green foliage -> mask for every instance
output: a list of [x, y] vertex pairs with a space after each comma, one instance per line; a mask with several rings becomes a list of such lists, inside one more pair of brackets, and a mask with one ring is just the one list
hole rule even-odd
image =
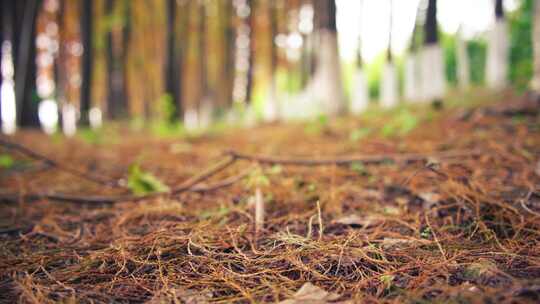
[[352, 142], [356, 142], [370, 135], [373, 129], [365, 127], [364, 128], [360, 128], [352, 130], [349, 136], [349, 138]]
[[372, 99], [377, 99], [381, 93], [379, 91], [381, 78], [382, 70], [385, 60], [385, 53], [381, 53], [368, 65], [367, 70], [367, 77], [369, 96]]
[[178, 121], [177, 113], [173, 98], [170, 94], [163, 94], [159, 99], [158, 103], [159, 105], [159, 114], [160, 118], [164, 119], [169, 122], [172, 123]]
[[469, 40], [467, 44], [467, 52], [469, 56], [470, 64], [470, 69], [471, 83], [473, 84], [480, 85], [484, 84], [485, 78], [485, 70], [487, 55], [486, 57], [487, 49], [487, 45], [484, 39], [476, 38], [475, 39]]
[[1, 154], [0, 157], [0, 168], [8, 169], [12, 167], [15, 163], [15, 162], [12, 157], [8, 154]]
[[286, 92], [288, 93], [292, 93], [299, 92], [302, 88], [301, 70], [296, 69], [288, 71], [286, 70], [278, 69], [276, 72], [276, 79], [278, 91]]
[[520, 90], [525, 90], [528, 86], [533, 74], [533, 57], [532, 34], [533, 8], [534, 4], [534, 0], [523, 0], [519, 9], [509, 15], [510, 39], [510, 59], [509, 75], [511, 83]]
[[454, 86], [457, 85], [457, 66], [456, 43], [456, 39], [455, 35], [451, 35], [442, 33], [442, 46], [444, 54], [445, 69], [446, 79], [448, 83]]
[[305, 128], [305, 132], [312, 135], [316, 135], [321, 133], [324, 129], [328, 127], [329, 121], [328, 117], [324, 114], [320, 114], [314, 119], [310, 122], [309, 122]]
[[253, 170], [250, 173], [247, 178], [246, 185], [248, 188], [252, 188], [263, 187], [268, 186], [270, 183], [269, 178], [264, 174], [263, 170], [259, 167], [258, 167]]
[[410, 111], [406, 109], [401, 109], [397, 114], [392, 120], [385, 124], [381, 132], [384, 137], [391, 137], [397, 135], [401, 135], [399, 136], [405, 135], [414, 129], [418, 125], [419, 121], [417, 117], [413, 115]]
[[94, 145], [98, 145], [103, 143], [104, 139], [103, 134], [101, 131], [88, 128], [83, 128], [78, 131], [77, 135], [84, 141], [90, 144]]
[[134, 164], [129, 167], [128, 184], [128, 188], [136, 195], [143, 195], [151, 193], [160, 192], [168, 192], [169, 188], [152, 174], [147, 172], [143, 171], [138, 164]]
[[365, 165], [360, 161], [356, 161], [358, 162], [352, 162], [350, 165], [350, 169], [355, 172], [362, 176], [367, 176], [368, 174], [367, 169], [366, 171]]
[[428, 239], [431, 237], [432, 233], [431, 229], [429, 227], [425, 227], [424, 230], [423, 228], [420, 234], [421, 238]]

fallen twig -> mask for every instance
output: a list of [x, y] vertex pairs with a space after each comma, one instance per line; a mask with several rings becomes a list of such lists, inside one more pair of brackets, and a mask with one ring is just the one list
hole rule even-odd
[[[196, 185], [228, 167], [238, 160], [246, 160], [253, 161], [264, 164], [275, 164], [309, 166], [334, 165], [344, 165], [356, 162], [361, 162], [369, 164], [375, 164], [382, 163], [386, 161], [403, 162], [422, 161], [434, 158], [440, 159], [449, 158], [456, 158], [468, 156], [474, 156], [481, 153], [477, 151], [453, 151], [441, 152], [429, 155], [423, 154], [401, 154], [367, 155], [346, 156], [335, 158], [316, 159], [279, 157], [246, 154], [234, 151], [226, 151], [226, 158], [199, 174], [192, 177], [179, 186], [167, 192], [157, 192], [139, 196], [130, 194], [103, 196], [90, 196], [55, 193], [8, 194], [0, 195], [0, 201], [11, 202], [16, 202], [22, 199], [26, 201], [45, 199], [66, 202], [86, 204], [113, 203], [123, 201], [139, 201], [161, 196], [176, 195], [186, 192], [205, 192], [230, 185], [242, 178], [235, 177], [221, 182], [212, 186], [202, 186], [196, 187]], [[0, 139], [0, 145], [5, 146], [12, 146], [16, 149], [33, 156], [30, 157], [41, 159], [56, 167], [60, 168], [57, 163], [47, 158], [35, 153], [20, 145], [5, 141]], [[71, 173], [83, 177], [88, 177], [85, 173], [81, 173], [70, 169]], [[66, 171], [66, 167], [61, 168]]]
[[196, 175], [186, 181], [181, 185], [167, 192], [157, 192], [139, 196], [130, 194], [102, 196], [90, 195], [79, 195], [56, 193], [41, 193], [19, 194], [8, 194], [0, 195], [0, 201], [9, 202], [17, 202], [21, 200], [28, 201], [33, 201], [43, 199], [65, 202], [85, 204], [103, 204], [120, 202], [125, 201], [139, 201], [147, 199], [154, 198], [159, 196], [176, 195], [189, 191], [196, 192], [205, 192], [228, 186], [247, 174], [247, 172], [243, 173], [240, 178], [238, 176], [225, 180], [214, 185], [196, 187], [194, 186], [226, 168], [234, 163], [235, 159], [231, 157], [228, 157], [199, 174]]
[[110, 187], [124, 187], [118, 183], [118, 181], [107, 179], [97, 176], [87, 172], [83, 172], [63, 165], [54, 160], [36, 152], [22, 145], [0, 138], [0, 146], [10, 150], [16, 151], [26, 156], [36, 160], [41, 161], [49, 166], [54, 167], [60, 170], [83, 179], [102, 185]]
[[236, 159], [240, 159], [258, 162], [264, 164], [278, 164], [285, 165], [308, 166], [339, 165], [346, 165], [357, 162], [361, 162], [365, 164], [378, 164], [389, 161], [398, 162], [406, 162], [425, 161], [432, 158], [441, 159], [467, 157], [481, 155], [481, 151], [471, 150], [448, 151], [429, 154], [418, 154], [414, 153], [392, 154], [362, 155], [345, 156], [332, 158], [322, 158], [318, 159], [310, 158], [301, 158], [281, 157], [253, 154], [248, 154], [230, 150], [232, 151], [225, 152]]

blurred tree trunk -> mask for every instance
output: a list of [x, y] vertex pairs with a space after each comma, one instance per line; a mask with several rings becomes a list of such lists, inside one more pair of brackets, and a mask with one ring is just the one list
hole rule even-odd
[[[7, 39], [5, 23], [6, 21], [6, 12], [8, 8], [8, 6], [7, 1], [0, 1], [0, 67], [2, 66], [3, 58], [3, 52], [2, 48], [3, 48], [4, 39]], [[2, 113], [1, 108], [2, 102], [1, 93], [0, 96], [0, 128], [2, 125]], [[1, 89], [3, 81], [3, 74], [0, 69], [0, 89]]]
[[[116, 86], [117, 80], [116, 68], [113, 66], [116, 64], [114, 54], [112, 24], [107, 24], [106, 41], [105, 53], [106, 67], [107, 89], [107, 113], [108, 117], [112, 119], [117, 118], [118, 112], [117, 105], [119, 101], [118, 99]], [[106, 18], [112, 19], [113, 11], [116, 0], [106, 0], [104, 8], [104, 14]]]
[[424, 27], [425, 33], [425, 38], [424, 42], [426, 45], [433, 44], [437, 44], [438, 42], [437, 16], [437, 0], [429, 0], [428, 5], [426, 19]]
[[279, 118], [280, 114], [279, 103], [277, 95], [277, 87], [276, 74], [278, 63], [278, 55], [275, 40], [278, 30], [277, 10], [275, 2], [268, 2], [267, 5], [268, 10], [270, 25], [270, 34], [269, 32], [270, 42], [269, 40], [270, 48], [269, 61], [270, 65], [269, 70], [270, 78], [269, 93], [268, 98], [264, 105], [265, 106], [263, 111], [264, 115], [264, 119], [268, 121], [273, 121]]
[[129, 102], [128, 77], [128, 68], [129, 50], [131, 38], [132, 24], [132, 0], [123, 0], [123, 18], [124, 22], [122, 30], [121, 41], [120, 62], [121, 60], [121, 81], [120, 87], [123, 109], [123, 114], [126, 118], [129, 114]]
[[341, 65], [338, 46], [336, 19], [336, 5], [335, 0], [316, 0], [315, 12], [317, 17], [319, 40], [319, 47], [316, 71], [313, 79], [314, 83], [310, 86], [315, 90], [313, 96], [320, 99], [321, 105], [325, 113], [331, 115], [341, 114], [346, 111], [346, 106], [341, 73]]
[[432, 102], [434, 106], [440, 106], [446, 90], [446, 81], [444, 69], [443, 52], [439, 44], [437, 17], [437, 0], [429, 0], [428, 3], [426, 18], [424, 26], [424, 47], [421, 56], [421, 80], [422, 84], [421, 91], [421, 96], [424, 101]]
[[65, 34], [63, 29], [66, 27], [65, 16], [66, 5], [65, 0], [59, 0], [59, 5], [56, 22], [58, 26], [59, 30], [58, 35], [58, 40], [59, 46], [57, 55], [54, 62], [54, 71], [55, 91], [55, 95], [57, 102], [59, 106], [59, 125], [63, 130], [63, 123], [64, 121], [63, 116], [64, 110], [63, 110], [66, 105], [66, 99], [65, 86], [67, 81], [66, 78], [66, 69], [65, 60], [66, 56], [65, 47]]
[[206, 18], [206, 13], [205, 2], [201, 1], [199, 4], [198, 29], [198, 58], [199, 80], [199, 90], [200, 88], [199, 97], [199, 105], [203, 104], [208, 95], [207, 62], [208, 58], [206, 41], [207, 37]]
[[224, 56], [225, 57], [224, 64], [223, 82], [224, 86], [223, 94], [225, 108], [231, 108], [233, 101], [233, 90], [235, 75], [235, 55], [236, 43], [235, 39], [236, 35], [235, 26], [235, 14], [233, 1], [225, 1], [223, 13], [223, 23], [225, 43]]
[[93, 56], [93, 29], [93, 0], [83, 0], [81, 7], [80, 28], [81, 26], [81, 40], [83, 48], [83, 53], [81, 61], [81, 74], [82, 78], [81, 81], [80, 104], [81, 125], [89, 126], [89, 113], [91, 105], [91, 91]]
[[278, 61], [277, 50], [275, 40], [278, 30], [277, 9], [275, 3], [269, 3], [268, 5], [270, 12], [269, 11], [270, 19], [270, 66], [271, 78], [275, 77]]
[[175, 27], [177, 14], [177, 6], [175, 0], [167, 0], [166, 9], [167, 18], [166, 21], [166, 44], [165, 67], [165, 91], [170, 97], [174, 106], [174, 110], [171, 116], [166, 118], [172, 122], [177, 121], [182, 118], [183, 110], [181, 96], [181, 75], [180, 64], [181, 56], [179, 48], [177, 44]]
[[36, 90], [36, 72], [37, 68], [36, 63], [36, 23], [39, 10], [41, 5], [41, 1], [35, 0], [28, 0], [26, 1], [17, 1], [17, 6], [16, 11], [22, 8], [22, 12], [15, 14], [23, 17], [18, 24], [21, 27], [16, 31], [21, 34], [18, 43], [18, 48], [17, 61], [15, 61], [15, 85], [17, 112], [17, 117], [19, 124], [24, 127], [39, 127], [38, 109], [39, 101]]
[[540, 1], [536, 0], [534, 4], [533, 22], [532, 39], [533, 43], [534, 71], [532, 87], [536, 95], [536, 99], [540, 102]]
[[253, 77], [254, 67], [254, 62], [255, 48], [254, 46], [255, 42], [255, 38], [254, 34], [256, 25], [255, 22], [255, 0], [247, 0], [247, 4], [250, 9], [250, 13], [246, 20], [246, 25], [249, 30], [249, 44], [248, 49], [249, 49], [247, 73], [246, 78], [246, 90], [245, 103], [249, 105], [252, 101], [253, 89], [253, 83], [254, 75]]
[[503, 19], [504, 17], [504, 13], [503, 0], [495, 0], [495, 15], [496, 19]]
[[[118, 119], [127, 118], [129, 111], [128, 107], [127, 72], [128, 49], [131, 31], [131, 1], [125, 0], [122, 3], [123, 22], [120, 32], [115, 32], [116, 28], [108, 28], [106, 35], [106, 49], [107, 79], [108, 88], [107, 93], [108, 117], [111, 119]], [[112, 20], [116, 3], [117, 5], [117, 0], [107, 0], [105, 4], [105, 15]]]
[[508, 70], [508, 62], [509, 56], [508, 52], [509, 48], [508, 29], [504, 13], [503, 0], [495, 0], [495, 5], [494, 10], [495, 20], [494, 24], [488, 33], [488, 48], [486, 68], [486, 80], [489, 87], [493, 89], [501, 89], [507, 86]]

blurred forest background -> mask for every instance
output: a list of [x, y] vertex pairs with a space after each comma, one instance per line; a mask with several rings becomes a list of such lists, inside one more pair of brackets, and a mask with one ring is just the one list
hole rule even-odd
[[[163, 132], [205, 128], [217, 121], [251, 123], [287, 118], [312, 117], [350, 112], [357, 113], [377, 104], [393, 107], [400, 101], [439, 100], [454, 90], [463, 92], [485, 86], [500, 89], [510, 86], [520, 91], [528, 89], [533, 75], [533, 0], [488, 1], [487, 12], [477, 12], [478, 8], [465, 2], [453, 1], [438, 1], [308, 0], [134, 0], [3, 0], [1, 4], [2, 77], [1, 112], [3, 133], [13, 133], [17, 127], [43, 127], [48, 134], [61, 129], [67, 135], [74, 135], [77, 126], [100, 127], [103, 121], [130, 121], [133, 125]], [[440, 91], [422, 96], [414, 93], [422, 90], [420, 80], [413, 82], [407, 80], [420, 72], [414, 72], [414, 55], [431, 42], [441, 47], [444, 78]], [[491, 16], [490, 27], [462, 36], [461, 25], [452, 32], [443, 31], [436, 19], [452, 4], [458, 20], [460, 9]], [[496, 28], [497, 20], [504, 20], [504, 34], [507, 40], [503, 54], [508, 66], [503, 70], [504, 80], [492, 86], [486, 76], [489, 63], [490, 44], [497, 40], [491, 33]], [[358, 32], [354, 59], [338, 55], [342, 44], [327, 38], [324, 32], [335, 33], [343, 41], [352, 28]], [[388, 51], [380, 51], [366, 61], [363, 52], [365, 33], [388, 37]], [[371, 14], [368, 7], [376, 2], [387, 5], [387, 27], [362, 21]], [[403, 12], [402, 6], [413, 12], [406, 29], [397, 20]], [[398, 33], [402, 42], [399, 51], [391, 44]], [[355, 16], [345, 19], [349, 7], [359, 9]], [[429, 69], [424, 74], [438, 74], [437, 68]], [[315, 99], [327, 99], [317, 103]]]

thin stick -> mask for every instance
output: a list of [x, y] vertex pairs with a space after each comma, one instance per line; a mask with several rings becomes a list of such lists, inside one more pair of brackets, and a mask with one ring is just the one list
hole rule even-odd
[[63, 165], [54, 160], [36, 152], [35, 152], [28, 148], [19, 144], [0, 138], [0, 146], [4, 147], [10, 150], [16, 151], [30, 158], [41, 161], [47, 165], [54, 167], [60, 170], [83, 179], [102, 185], [113, 187], [122, 187], [117, 181], [107, 180], [101, 177], [93, 175], [87, 172], [83, 172]]
[[114, 203], [124, 201], [140, 201], [146, 199], [170, 195], [177, 195], [188, 191], [199, 192], [210, 191], [218, 188], [227, 186], [240, 179], [234, 179], [219, 183], [213, 186], [203, 187], [195, 187], [195, 185], [207, 179], [231, 165], [236, 161], [233, 157], [228, 157], [199, 174], [189, 179], [179, 186], [168, 192], [158, 192], [140, 196], [132, 195], [91, 196], [86, 196], [66, 194], [56, 193], [51, 193], [17, 194], [0, 195], [0, 201], [16, 202], [20, 199], [29, 200], [35, 200], [46, 199], [64, 202], [87, 204], [101, 204]]
[[424, 161], [433, 158], [443, 159], [476, 156], [481, 153], [480, 151], [468, 150], [461, 150], [459, 151], [450, 151], [431, 154], [418, 154], [414, 153], [402, 154], [388, 154], [366, 155], [357, 155], [332, 158], [322, 158], [318, 159], [304, 158], [278, 157], [254, 154], [247, 154], [235, 151], [228, 151], [227, 154], [237, 159], [253, 161], [263, 164], [279, 164], [286, 165], [309, 166], [340, 165], [347, 165], [356, 162], [361, 162], [367, 164], [379, 164], [387, 161], [400, 162], [405, 162]]

